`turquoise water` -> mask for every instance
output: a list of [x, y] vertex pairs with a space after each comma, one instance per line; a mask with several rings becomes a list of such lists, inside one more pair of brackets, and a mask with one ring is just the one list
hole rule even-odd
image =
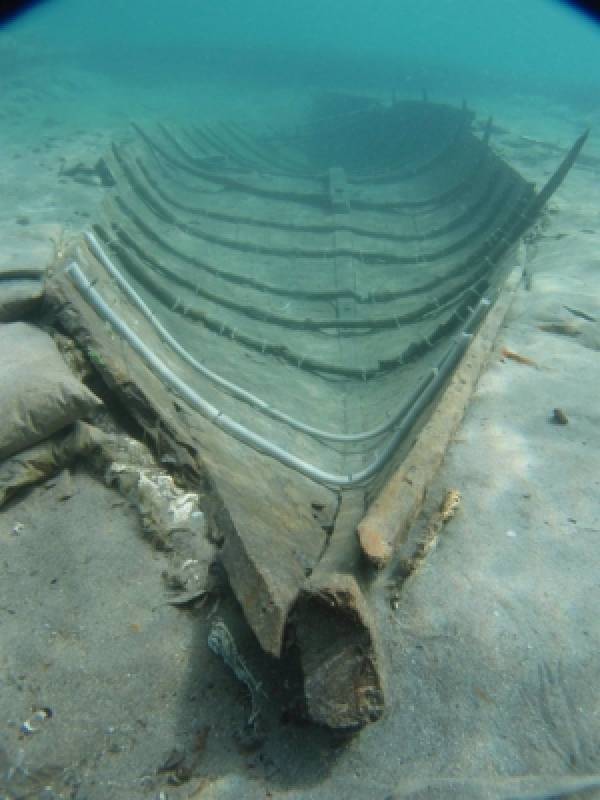
[[600, 33], [595, 22], [567, 6], [550, 0], [503, 0], [424, 0], [418, 3], [395, 0], [370, 2], [275, 0], [225, 0], [219, 3], [185, 0], [167, 4], [156, 0], [85, 0], [51, 0], [22, 15], [10, 31], [47, 45], [59, 46], [67, 59], [85, 53], [83, 63], [102, 64], [105, 70], [122, 72], [124, 78], [141, 81], [156, 74], [188, 81], [199, 76], [233, 74], [240, 82], [336, 84], [368, 85], [375, 83], [400, 91], [453, 88], [464, 91], [489, 85], [506, 90], [560, 91], [596, 87], [600, 81]]
[[[598, 676], [598, 394], [600, 227], [600, 25], [564, 4], [542, 0], [48, 0], [0, 29], [0, 268], [58, 264], [76, 240], [84, 277], [158, 349], [161, 338], [116, 290], [78, 237], [90, 230], [172, 335], [205, 370], [186, 371], [165, 346], [163, 355], [214, 408], [308, 465], [345, 480], [379, 459], [391, 430], [412, 388], [444, 362], [428, 338], [444, 328], [435, 315], [455, 303], [464, 316], [481, 292], [479, 243], [491, 250], [510, 233], [530, 192], [545, 185], [579, 135], [592, 128], [581, 156], [537, 223], [507, 256], [504, 266], [523, 276], [468, 413], [427, 493], [427, 507], [402, 554], [428, 553], [424, 570], [406, 589], [402, 571], [382, 575], [370, 599], [388, 663], [387, 714], [349, 746], [321, 729], [288, 724], [305, 718], [295, 704], [280, 701], [295, 684], [261, 648], [222, 574], [213, 600], [189, 614], [166, 605], [164, 561], [139, 534], [139, 518], [76, 465], [74, 494], [52, 481], [18, 497], [0, 520], [3, 571], [0, 575], [0, 799], [25, 796], [59, 800], [159, 800], [181, 798], [320, 800], [567, 797], [567, 792], [600, 785]], [[208, 452], [232, 525], [208, 482], [201, 505], [220, 535], [273, 533], [291, 548], [283, 557], [266, 543], [277, 590], [313, 572], [340, 517], [353, 542], [365, 497], [341, 508], [341, 490], [279, 477], [233, 437], [226, 446], [181, 407], [180, 397], [159, 410], [182, 427], [182, 444], [160, 439], [161, 418], [132, 409], [161, 447], [160, 464], [197, 467]], [[245, 688], [207, 646], [211, 623], [222, 616], [268, 697], [264, 740], [239, 741], [249, 706]], [[440, 501], [460, 489], [461, 505], [434, 552], [421, 545], [440, 520]], [[180, 787], [165, 767], [180, 751], [192, 756], [192, 783]], [[96, 336], [109, 336], [127, 370], [137, 357], [106, 323]], [[23, 792], [38, 780], [56, 763], [55, 791]], [[427, 126], [403, 125], [433, 106]], [[399, 361], [416, 342], [423, 361]], [[277, 413], [254, 413], [257, 397]], [[298, 554], [295, 573], [277, 572]], [[34, 736], [22, 728], [28, 719], [41, 726]], [[346, 576], [356, 564], [343, 562], [334, 567]], [[90, 347], [90, 363], [102, 367], [102, 357]], [[37, 720], [42, 702], [54, 716]]]

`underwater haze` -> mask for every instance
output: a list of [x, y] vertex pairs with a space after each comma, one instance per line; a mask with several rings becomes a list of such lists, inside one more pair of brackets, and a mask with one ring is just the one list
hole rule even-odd
[[43, 49], [49, 47], [66, 59], [80, 59], [81, 65], [118, 73], [123, 81], [161, 80], [171, 82], [218, 79], [227, 76], [243, 83], [362, 87], [385, 86], [405, 94], [423, 89], [460, 94], [491, 87], [509, 91], [532, 90], [554, 94], [572, 90], [596, 89], [600, 80], [600, 61], [597, 23], [567, 5], [553, 0], [503, 0], [424, 0], [416, 4], [405, 0], [348, 1], [272, 0], [205, 2], [201, 0], [180, 0], [169, 4], [154, 0], [85, 0], [50, 0], [34, 7], [11, 26], [11, 34], [29, 37]]
[[568, 3], [530, 0], [44, 0], [0, 26], [0, 800], [523, 800], [600, 796], [600, 24]]

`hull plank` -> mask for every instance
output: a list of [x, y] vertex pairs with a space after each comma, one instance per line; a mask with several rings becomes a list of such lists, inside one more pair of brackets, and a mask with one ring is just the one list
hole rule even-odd
[[481, 140], [471, 132], [472, 112], [434, 103], [399, 102], [388, 106], [362, 98], [328, 98], [316, 106], [344, 112], [319, 114], [291, 133], [253, 132], [232, 123], [147, 130], [135, 125], [136, 137], [125, 145], [114, 143], [104, 162], [115, 184], [102, 215], [51, 275], [48, 289], [58, 317], [163, 453], [174, 453], [196, 487], [204, 490], [208, 515], [225, 535], [220, 556], [238, 601], [263, 650], [280, 658], [291, 640], [299, 647], [308, 717], [332, 728], [355, 730], [380, 717], [385, 705], [382, 658], [368, 603], [374, 567], [386, 566], [411, 522], [464, 409], [508, 296], [502, 292], [508, 270], [506, 257], [570, 169], [586, 138], [582, 135], [539, 193], [493, 151], [488, 131]]

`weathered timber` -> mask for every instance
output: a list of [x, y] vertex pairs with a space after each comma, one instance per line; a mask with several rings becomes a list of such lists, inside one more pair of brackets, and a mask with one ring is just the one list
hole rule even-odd
[[341, 167], [331, 167], [328, 173], [328, 189], [331, 208], [335, 213], [347, 213], [350, 209], [347, 182], [345, 172]]
[[[370, 605], [372, 567], [386, 564], [415, 514], [463, 411], [512, 289], [505, 289], [478, 334], [477, 329], [505, 281], [504, 256], [532, 222], [574, 162], [586, 136], [580, 138], [540, 193], [489, 148], [489, 136], [473, 136], [470, 111], [426, 102], [384, 105], [351, 97], [346, 115], [311, 120], [297, 135], [267, 138], [230, 123], [179, 131], [162, 125], [153, 133], [136, 127], [138, 139], [113, 147], [105, 162], [116, 185], [104, 210], [80, 244], [53, 270], [48, 295], [61, 324], [87, 351], [91, 361], [162, 451], [174, 455], [205, 497], [207, 517], [225, 533], [221, 559], [241, 608], [264, 651], [278, 658], [290, 641], [298, 646], [308, 718], [334, 729], [355, 730], [381, 717], [385, 702], [385, 670]], [[328, 99], [339, 110], [349, 104]]]
[[414, 445], [398, 469], [391, 477], [358, 526], [357, 531], [360, 545], [365, 556], [375, 567], [382, 568], [388, 564], [399, 544], [407, 534], [423, 503], [427, 489], [440, 466], [448, 445], [461, 421], [480, 374], [492, 349], [499, 329], [509, 308], [523, 271], [517, 267], [511, 274], [497, 301], [472, 342], [430, 418], [420, 433]]

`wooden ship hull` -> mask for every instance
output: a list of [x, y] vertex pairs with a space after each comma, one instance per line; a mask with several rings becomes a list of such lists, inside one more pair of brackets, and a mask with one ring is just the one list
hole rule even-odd
[[367, 597], [372, 568], [389, 562], [400, 525], [365, 515], [409, 452], [503, 286], [506, 275], [505, 255], [527, 230], [574, 161], [585, 137], [580, 138], [545, 187], [539, 192], [490, 149], [490, 124], [481, 139], [472, 132], [472, 112], [426, 101], [383, 105], [358, 98], [328, 97], [307, 125], [290, 132], [251, 132], [233, 123], [148, 131], [136, 126], [133, 141], [114, 146], [103, 162], [115, 183], [102, 215], [53, 274], [49, 285], [63, 324], [87, 350], [102, 373], [163, 451], [174, 452], [211, 496], [225, 536], [221, 557], [232, 587], [261, 646], [269, 654], [280, 658], [291, 627], [300, 652], [307, 712], [311, 719], [334, 728], [355, 729], [380, 717], [385, 705], [384, 671]]

